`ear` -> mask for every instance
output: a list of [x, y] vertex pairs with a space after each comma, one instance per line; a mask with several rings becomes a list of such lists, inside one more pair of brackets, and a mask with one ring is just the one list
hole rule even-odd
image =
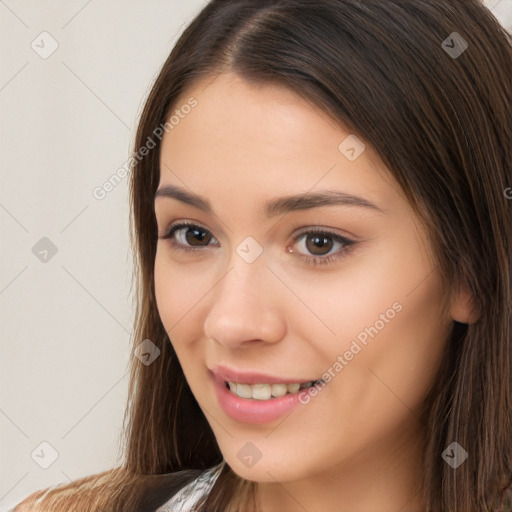
[[476, 322], [480, 316], [474, 295], [470, 291], [468, 285], [464, 285], [454, 289], [450, 302], [450, 315], [453, 320], [465, 324], [471, 324]]

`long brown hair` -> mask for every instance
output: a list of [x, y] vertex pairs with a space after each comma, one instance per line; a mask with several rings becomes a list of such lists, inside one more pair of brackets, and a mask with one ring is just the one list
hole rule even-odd
[[[471, 325], [455, 323], [438, 375], [424, 403], [425, 432], [423, 498], [428, 512], [462, 512], [498, 510], [499, 504], [512, 511], [512, 296], [511, 287], [512, 203], [506, 192], [512, 185], [511, 36], [478, 0], [213, 0], [196, 16], [183, 33], [162, 68], [145, 103], [135, 141], [135, 154], [153, 138], [157, 145], [143, 159], [134, 159], [130, 177], [132, 242], [136, 259], [137, 308], [134, 324], [134, 347], [147, 338], [160, 348], [161, 355], [148, 367], [134, 356], [125, 419], [126, 449], [124, 466], [49, 490], [37, 510], [60, 511], [151, 511], [205, 469], [223, 461], [212, 430], [192, 394], [157, 311], [153, 279], [157, 234], [153, 203], [159, 177], [159, 146], [154, 129], [165, 124], [195, 80], [232, 70], [251, 83], [276, 83], [288, 88], [324, 110], [376, 150], [426, 227], [447, 291], [463, 285], [472, 292], [480, 317]], [[248, 511], [254, 508], [257, 483], [242, 480], [226, 464], [200, 510], [204, 512]], [[440, 454], [455, 440], [469, 453], [469, 458], [456, 471], [444, 462]], [[44, 491], [31, 496], [33, 504]]]

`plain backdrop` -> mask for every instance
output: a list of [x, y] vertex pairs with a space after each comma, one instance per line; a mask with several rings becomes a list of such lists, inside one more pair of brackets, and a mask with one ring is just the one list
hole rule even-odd
[[[132, 265], [128, 225], [128, 191], [126, 178], [100, 201], [92, 193], [127, 161], [142, 105], [159, 70], [183, 28], [205, 4], [206, 0], [154, 0], [147, 2], [132, 0], [0, 0], [0, 182], [0, 343], [0, 512], [4, 512], [35, 490], [109, 469], [120, 462], [118, 452], [123, 413], [126, 401], [133, 314], [131, 294]], [[512, 31], [512, 0], [491, 0], [486, 3], [502, 23]]]

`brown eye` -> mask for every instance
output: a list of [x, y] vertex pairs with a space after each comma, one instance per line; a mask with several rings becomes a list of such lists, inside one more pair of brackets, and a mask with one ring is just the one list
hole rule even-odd
[[333, 245], [332, 236], [323, 234], [310, 233], [306, 238], [306, 247], [309, 252], [314, 255], [324, 255], [332, 249]]
[[295, 237], [294, 241], [299, 250], [287, 248], [287, 251], [296, 254], [294, 255], [308, 265], [314, 266], [327, 265], [335, 262], [348, 255], [349, 251], [357, 242], [347, 238], [336, 233], [319, 229], [311, 229]]
[[185, 250], [194, 250], [194, 248], [200, 249], [209, 245], [211, 241], [215, 241], [215, 245], [219, 244], [210, 231], [198, 225], [190, 223], [178, 223], [170, 227], [166, 235], [160, 237], [163, 239], [169, 239], [174, 246], [181, 247]]
[[207, 230], [205, 230], [199, 227], [188, 227], [185, 231], [185, 239], [186, 243], [192, 246], [196, 245], [201, 246], [205, 243], [207, 246], [212, 237]]

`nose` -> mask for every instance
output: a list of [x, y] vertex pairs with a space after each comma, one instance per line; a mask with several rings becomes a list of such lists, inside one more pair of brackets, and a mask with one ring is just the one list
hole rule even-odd
[[286, 330], [286, 324], [284, 320], [283, 307], [285, 297], [279, 297], [283, 292], [283, 286], [266, 265], [265, 259], [261, 256], [254, 262], [248, 263], [235, 253], [228, 271], [211, 292], [211, 299], [212, 306], [205, 319], [204, 330], [206, 336], [215, 340], [225, 346], [232, 349], [252, 346], [256, 343], [277, 343], [284, 337]]

